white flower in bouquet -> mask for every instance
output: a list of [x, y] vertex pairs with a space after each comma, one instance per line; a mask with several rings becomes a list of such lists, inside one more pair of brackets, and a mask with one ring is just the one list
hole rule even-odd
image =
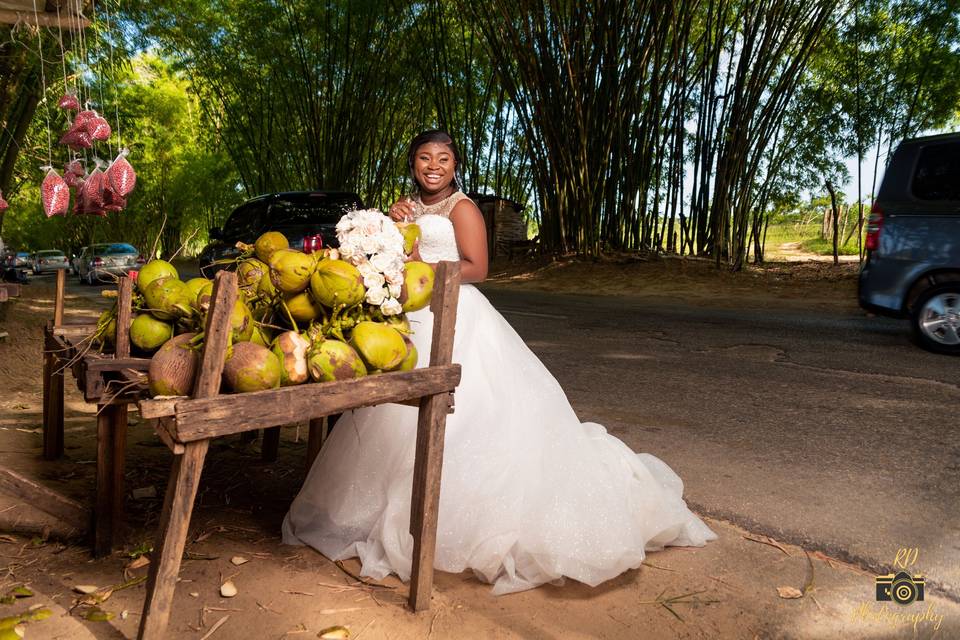
[[367, 290], [365, 298], [365, 301], [372, 305], [377, 306], [381, 305], [390, 298], [387, 289], [380, 287], [374, 287]]
[[402, 234], [390, 218], [377, 209], [353, 211], [346, 213], [336, 225], [340, 257], [354, 265], [360, 271], [366, 289], [365, 302], [379, 307], [384, 315], [397, 315], [403, 312], [398, 299], [403, 280], [404, 258], [404, 243]]
[[398, 300], [392, 297], [384, 301], [380, 306], [381, 312], [386, 316], [402, 314], [402, 306]]

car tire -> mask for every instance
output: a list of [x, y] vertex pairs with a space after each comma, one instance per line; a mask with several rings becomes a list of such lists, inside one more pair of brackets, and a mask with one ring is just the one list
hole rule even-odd
[[960, 282], [950, 282], [934, 286], [920, 294], [910, 312], [911, 331], [913, 339], [919, 346], [932, 352], [953, 355], [960, 355]]

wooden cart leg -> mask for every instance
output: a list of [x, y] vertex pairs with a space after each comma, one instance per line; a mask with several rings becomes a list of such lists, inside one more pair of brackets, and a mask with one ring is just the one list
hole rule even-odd
[[126, 437], [126, 405], [98, 405], [97, 428], [97, 460], [96, 495], [94, 525], [94, 557], [108, 556], [112, 551], [115, 537], [122, 520], [124, 452]]
[[128, 424], [128, 408], [126, 404], [113, 406], [112, 419], [112, 470], [111, 525], [111, 531], [112, 545], [121, 540], [121, 531], [124, 524], [125, 482], [125, 459]]
[[262, 462], [276, 462], [278, 455], [279, 444], [281, 433], [281, 426], [263, 429], [261, 452]]
[[306, 471], [308, 474], [322, 446], [327, 433], [327, 417], [310, 419], [309, 424], [306, 465]]
[[419, 414], [414, 471], [410, 529], [414, 543], [409, 602], [411, 609], [418, 611], [429, 609], [432, 589], [437, 526], [446, 416], [448, 403], [448, 394], [443, 393], [421, 398]]
[[209, 444], [208, 439], [185, 444], [185, 453], [174, 457], [165, 497], [158, 534], [154, 547], [147, 585], [145, 602], [138, 635], [138, 640], [160, 640], [167, 637], [166, 631], [172, 606], [173, 597], [194, 503], [205, 457]]
[[56, 354], [50, 351], [53, 347], [50, 342], [45, 341], [45, 350], [43, 357], [43, 444], [44, 459], [53, 460], [62, 457], [64, 450], [64, 374], [57, 371], [62, 365]]

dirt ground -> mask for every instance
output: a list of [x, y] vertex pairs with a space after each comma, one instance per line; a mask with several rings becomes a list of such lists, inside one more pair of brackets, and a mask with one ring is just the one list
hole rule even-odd
[[[876, 603], [873, 575], [831, 558], [755, 535], [720, 520], [706, 520], [720, 538], [701, 549], [674, 548], [650, 554], [643, 566], [593, 589], [572, 581], [498, 598], [471, 574], [437, 573], [431, 611], [413, 615], [404, 606], [409, 587], [393, 577], [380, 583], [359, 582], [355, 560], [337, 566], [309, 548], [280, 545], [280, 522], [305, 473], [306, 432], [292, 425], [284, 429], [277, 463], [262, 463], [258, 444], [227, 437], [214, 442], [207, 460], [173, 608], [169, 637], [202, 639], [265, 638], [315, 638], [320, 630], [335, 625], [346, 625], [354, 639], [475, 638], [846, 638], [960, 637], [960, 606], [933, 594], [908, 609]], [[171, 456], [145, 423], [132, 412], [128, 437], [126, 523], [121, 548], [110, 557], [94, 561], [83, 542], [43, 538], [43, 517], [27, 505], [0, 496], [0, 529], [39, 532], [0, 534], [0, 595], [17, 585], [28, 584], [37, 595], [0, 606], [0, 617], [21, 613], [33, 605], [49, 606], [53, 617], [26, 625], [26, 638], [133, 638], [136, 634], [152, 537], [157, 523]], [[675, 259], [582, 261], [572, 260], [495, 262], [490, 285], [609, 295], [680, 296], [707, 304], [775, 306], [787, 302], [822, 308], [855, 306], [856, 264], [780, 263], [736, 274], [714, 269], [708, 261]], [[95, 407], [86, 405], [68, 374], [66, 386], [66, 457], [53, 463], [41, 460], [41, 325], [52, 316], [52, 287], [50, 278], [35, 280], [7, 309], [3, 327], [11, 336], [0, 344], [0, 462], [86, 504], [91, 504], [95, 471]], [[91, 608], [74, 589], [80, 584], [115, 589], [99, 606], [114, 617], [107, 622], [84, 619]], [[68, 317], [93, 316], [99, 311], [88, 298], [68, 298]], [[218, 587], [228, 579], [237, 586], [237, 596], [221, 598]]]

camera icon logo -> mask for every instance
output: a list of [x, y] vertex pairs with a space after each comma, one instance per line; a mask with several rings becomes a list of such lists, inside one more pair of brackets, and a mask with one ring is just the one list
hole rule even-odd
[[923, 601], [925, 580], [921, 575], [912, 576], [903, 570], [895, 574], [876, 576], [876, 601], [892, 601], [902, 605], [908, 605], [916, 601]]

